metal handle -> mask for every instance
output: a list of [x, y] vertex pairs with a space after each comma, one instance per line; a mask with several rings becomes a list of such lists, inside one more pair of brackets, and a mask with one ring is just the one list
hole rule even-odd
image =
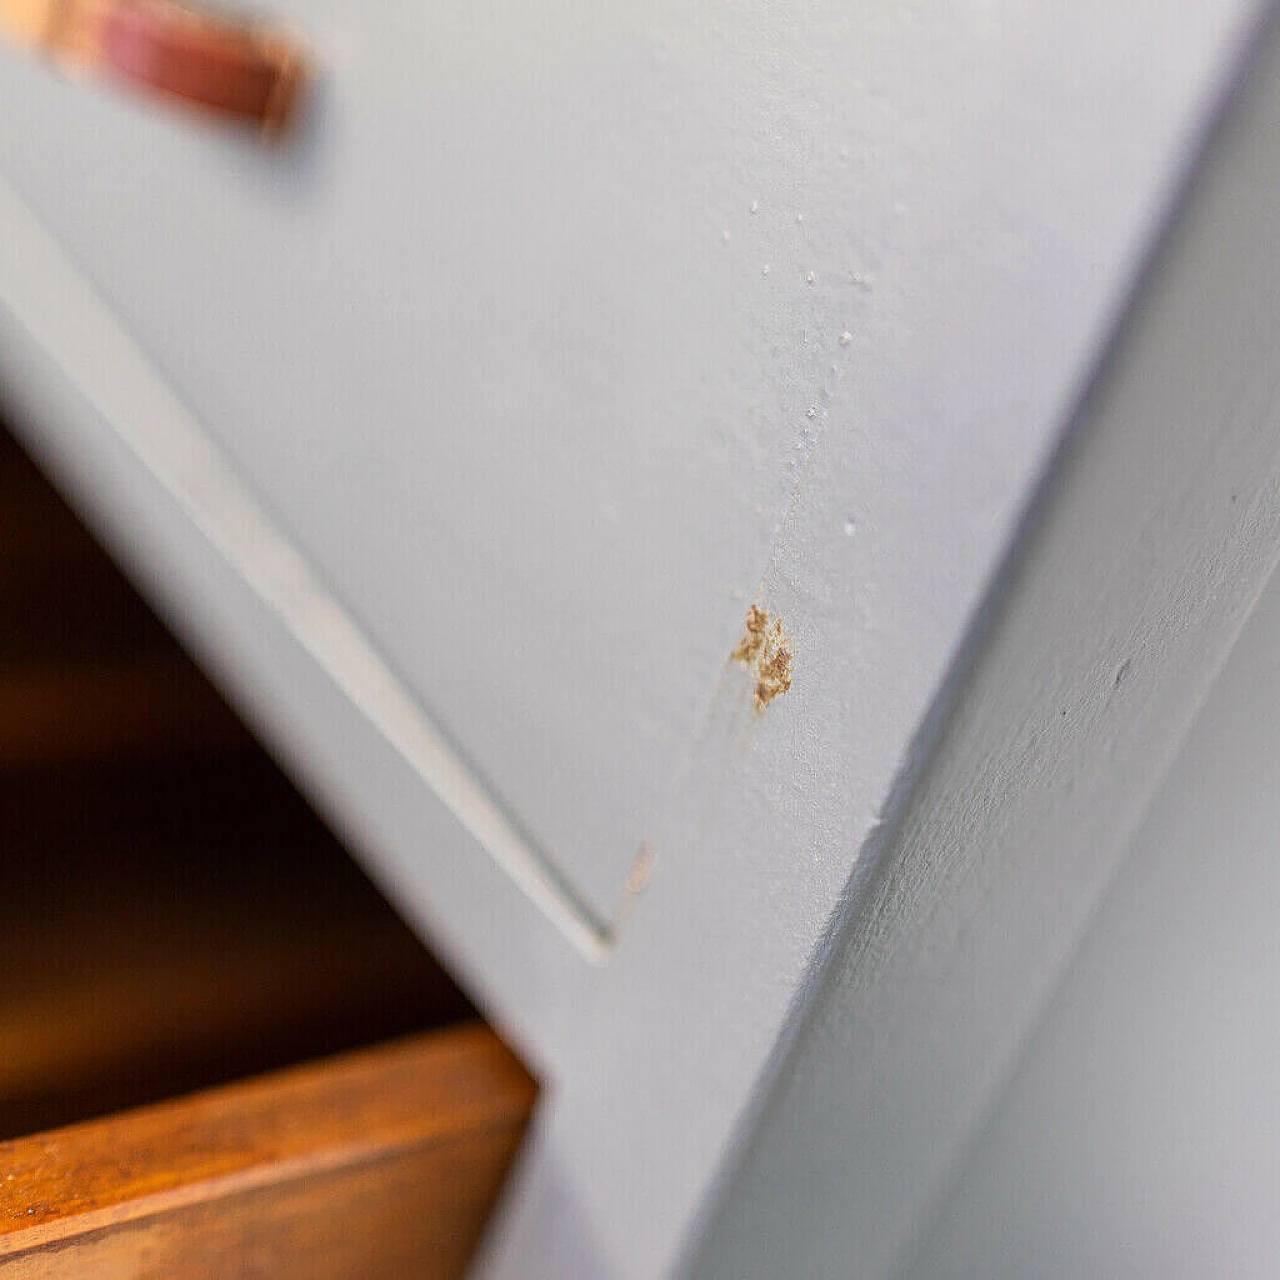
[[169, 0], [0, 0], [0, 9], [10, 30], [27, 45], [43, 50], [59, 61], [95, 68], [159, 96], [258, 127], [267, 135], [279, 135], [295, 113], [305, 75], [305, 59], [293, 39], [258, 22], [189, 8]]

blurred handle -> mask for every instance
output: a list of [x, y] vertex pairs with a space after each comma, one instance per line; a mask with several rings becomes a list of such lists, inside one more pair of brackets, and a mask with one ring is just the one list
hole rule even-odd
[[226, 117], [256, 125], [269, 135], [278, 134], [289, 122], [299, 99], [306, 62], [293, 40], [254, 21], [187, 8], [170, 0], [0, 0], [0, 7], [9, 29], [21, 40], [62, 60], [99, 69], [148, 91]]

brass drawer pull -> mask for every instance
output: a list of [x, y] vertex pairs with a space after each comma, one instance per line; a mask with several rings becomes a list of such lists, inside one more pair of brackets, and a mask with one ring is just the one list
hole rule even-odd
[[96, 68], [156, 95], [230, 119], [258, 126], [266, 135], [277, 135], [287, 126], [298, 105], [306, 62], [292, 37], [254, 21], [194, 10], [168, 0], [0, 0], [0, 9], [11, 32], [28, 45], [45, 51], [60, 61]]

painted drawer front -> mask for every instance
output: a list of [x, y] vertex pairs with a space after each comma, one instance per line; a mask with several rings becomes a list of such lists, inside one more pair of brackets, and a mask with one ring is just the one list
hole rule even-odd
[[[161, 372], [448, 737], [595, 917], [609, 916], [658, 806], [678, 783], [807, 453], [837, 388], [888, 214], [854, 218], [865, 157], [819, 139], [822, 108], [805, 101], [785, 30], [765, 21], [748, 28], [750, 49], [722, 38], [709, 14], [543, 3], [355, 6], [296, 0], [277, 11], [312, 43], [321, 73], [301, 135], [274, 150], [100, 85], [65, 82], [40, 63], [6, 49], [0, 67], [0, 167], [75, 258]], [[763, 96], [759, 57], [780, 59]]]
[[[769, 563], [792, 566], [770, 592], [802, 601], [796, 675], [828, 709], [873, 728], [848, 777], [892, 776], [902, 738], [933, 691], [1099, 350], [1228, 59], [1261, 3], [1204, 0], [1173, 21], [1159, 5], [920, 6], [907, 12], [818, 4], [725, 8], [706, 0], [621, 3], [280, 0], [271, 14], [311, 44], [320, 76], [300, 135], [276, 150], [101, 87], [65, 81], [22, 53], [0, 54], [0, 169], [66, 249], [176, 396], [146, 429], [160, 440], [184, 405], [242, 482], [249, 503], [308, 563], [307, 626], [370, 685], [398, 681], [410, 703], [386, 713], [437, 762], [420, 773], [461, 816], [479, 793], [493, 812], [468, 827], [495, 854], [515, 843], [578, 922], [603, 937], [634, 860], [710, 739], [731, 771], [752, 739], [751, 682], [734, 678], [731, 723], [708, 712]], [[244, 535], [244, 576], [270, 577], [277, 552]], [[836, 831], [827, 841], [850, 859], [858, 837]], [[1138, 49], [1150, 51], [1149, 75], [1130, 74]], [[335, 630], [326, 600], [346, 611]]]

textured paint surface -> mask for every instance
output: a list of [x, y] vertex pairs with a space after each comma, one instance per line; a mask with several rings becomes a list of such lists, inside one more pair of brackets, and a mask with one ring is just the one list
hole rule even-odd
[[[1041, 1062], [1039, 1083], [972, 1175], [961, 1173], [968, 1145], [1000, 1091], [1204, 699], [1280, 555], [1280, 341], [1275, 309], [1280, 267], [1271, 250], [1280, 195], [1280, 49], [1273, 38], [1248, 91], [1233, 110], [1082, 415], [1082, 421], [943, 740], [837, 950], [827, 978], [689, 1269], [700, 1280], [783, 1274], [802, 1280], [903, 1276], [953, 1178], [961, 1179], [949, 1221], [929, 1247], [925, 1276], [1184, 1274], [1130, 1263], [1163, 1256], [1165, 1233], [1152, 1231], [1139, 1254], [1122, 1256], [1111, 1214], [1125, 1202], [1120, 1168], [1086, 1170], [1091, 1149], [1103, 1165], [1125, 1148], [1123, 1117], [1114, 1112], [1097, 1126], [1069, 1109], [1090, 1110], [1094, 1084], [1084, 1060], [1110, 1062], [1151, 1029], [1152, 1046], [1098, 1087], [1138, 1094], [1155, 1045], [1169, 1045], [1170, 1026], [1156, 1013], [1113, 1038], [1076, 1008], [1079, 1041], [1059, 1064]], [[1211, 818], [1187, 819], [1189, 847], [1212, 858]], [[1174, 1199], [1193, 1184], [1172, 1166], [1152, 1183]], [[1257, 1002], [1261, 991], [1244, 981], [1231, 994]], [[1258, 1274], [1210, 1264], [1192, 1274]], [[1254, 1252], [1263, 1235], [1249, 1227], [1241, 1247]], [[1191, 1087], [1181, 1066], [1161, 1078]], [[1036, 1134], [1036, 1106], [1044, 1105], [1048, 1129]], [[1184, 934], [1173, 928], [1165, 945], [1180, 950]], [[1257, 917], [1249, 915], [1251, 943], [1260, 945]], [[1069, 1167], [1055, 1168], [1055, 1151], [1066, 1148]], [[1272, 681], [1257, 681], [1266, 707]]]
[[[630, 864], [688, 765], [742, 604], [753, 595], [815, 440], [833, 424], [865, 446], [855, 492], [880, 490], [886, 509], [869, 508], [866, 546], [901, 540], [938, 467], [952, 468], [948, 498], [923, 511], [926, 521], [957, 522], [989, 554], [1046, 446], [1081, 356], [1077, 344], [1109, 262], [1115, 289], [1137, 225], [1098, 234], [1097, 219], [1117, 217], [1160, 155], [1149, 130], [1177, 126], [1160, 113], [1211, 47], [1226, 0], [1206, 0], [1180, 16], [1177, 45], [1153, 40], [1142, 5], [1100, 21], [1077, 58], [1071, 47], [1087, 20], [1051, 7], [767, 5], [506, 3], [439, 5], [292, 0], [278, 8], [314, 41], [325, 78], [310, 133], [278, 156], [7, 57], [0, 89], [0, 165], [116, 307], [119, 315], [421, 700], [601, 919], [612, 914]], [[912, 535], [893, 570], [965, 581], [960, 546], [934, 559]], [[1124, 112], [1106, 109], [1107, 77], [1135, 39], [1150, 50], [1151, 76], [1123, 85]], [[678, 638], [679, 658], [650, 679], [650, 618]], [[1063, 122], [1082, 92], [1102, 94], [1090, 117]], [[882, 620], [890, 603], [873, 580], [863, 608]], [[50, 164], [45, 133], [24, 118], [56, 126], [58, 164]], [[1054, 151], [1027, 161], [1049, 133]]]
[[1273, 580], [1136, 840], [1129, 860], [1091, 927], [987, 1132], [962, 1170], [921, 1255], [906, 1274], [913, 1280], [1003, 1280], [1122, 1275], [1138, 1280], [1189, 1280], [1204, 1276], [1271, 1277], [1280, 1253], [1280, 1093], [1275, 1084], [1280, 1055], [1280, 1004], [1275, 996], [1280, 963], [1280, 877], [1277, 763], [1280, 759], [1280, 584]]
[[[820, 139], [834, 67], [822, 59], [798, 81], [790, 17], [718, 14], [717, 7], [550, 4], [540, 0], [448, 5], [297, 0], [281, 8], [317, 44], [323, 79], [312, 129], [289, 151], [269, 155], [89, 86], [59, 83], [41, 66], [7, 59], [0, 89], [0, 165], [115, 306], [121, 319], [373, 637], [373, 642], [602, 921], [616, 908], [628, 867], [684, 769], [721, 668], [727, 639], [757, 582], [796, 479], [853, 356], [839, 338], [867, 308], [869, 274], [891, 245], [893, 210], [834, 222], [814, 206], [813, 164], [838, 183], [820, 201], [855, 209], [878, 143], [857, 133]], [[58, 163], [50, 166], [45, 134], [17, 120], [56, 118]], [[673, 637], [654, 676], [653, 626]]]
[[[33, 438], [347, 833], [551, 1085], [532, 1154], [492, 1245], [491, 1276], [656, 1276], [674, 1266], [869, 849], [971, 622], [1016, 529], [1258, 5], [1239, 0], [1163, 3], [662, 5], [347, 6], [298, 0], [280, 5], [330, 53], [331, 78], [309, 144], [284, 162], [96, 97], [6, 57], [0, 82], [0, 163], [119, 312], [125, 326], [406, 680], [592, 901], [611, 911], [643, 839], [651, 868], [607, 966], [588, 967], [487, 858], [279, 619], [144, 473], [11, 309], [21, 249], [0, 237], [0, 371], [33, 424]], [[752, 598], [784, 617], [798, 657], [793, 688], [758, 715], [749, 673], [727, 659]], [[145, 384], [120, 377], [117, 402], [163, 420]], [[95, 347], [82, 315], [52, 315], [45, 326]], [[529, 652], [552, 663], [546, 680], [531, 687]]]

